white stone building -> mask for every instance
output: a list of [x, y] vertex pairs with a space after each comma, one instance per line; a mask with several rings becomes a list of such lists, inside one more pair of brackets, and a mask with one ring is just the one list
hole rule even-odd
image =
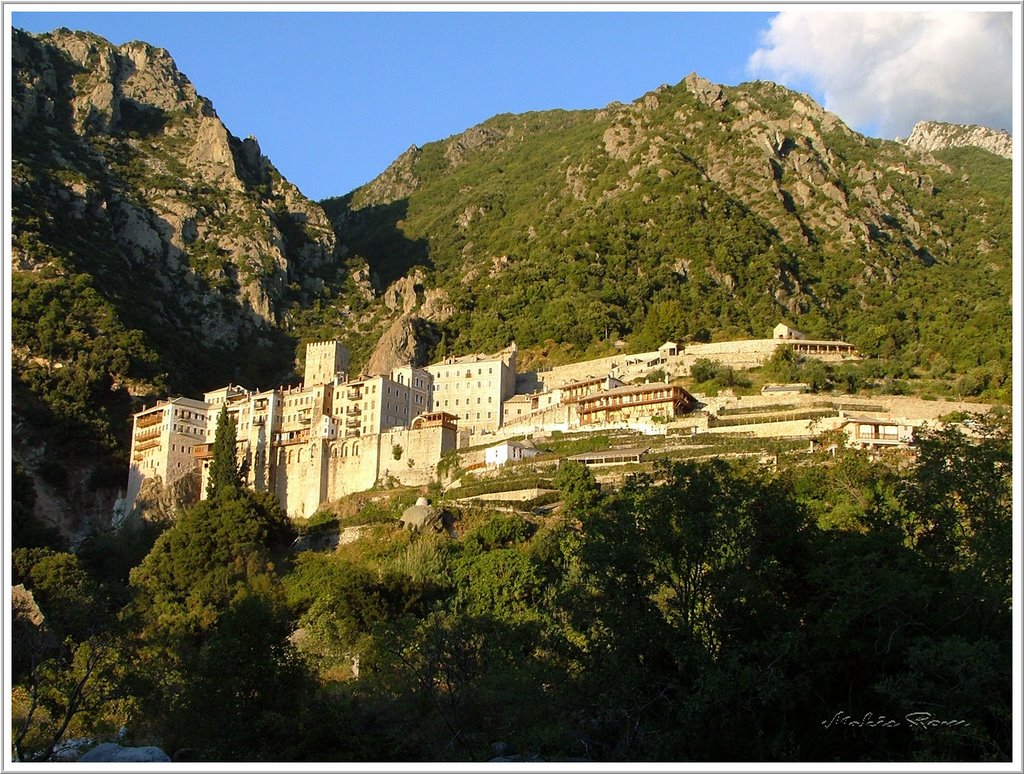
[[489, 466], [502, 466], [509, 463], [518, 462], [536, 456], [539, 452], [533, 445], [514, 441], [505, 441], [485, 449], [485, 464]]

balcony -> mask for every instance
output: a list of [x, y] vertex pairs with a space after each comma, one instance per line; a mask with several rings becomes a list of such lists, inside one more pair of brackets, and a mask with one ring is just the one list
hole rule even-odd
[[362, 400], [362, 387], [352, 387], [347, 390], [346, 397], [348, 400], [353, 401]]
[[143, 428], [158, 424], [163, 420], [163, 411], [153, 413], [138, 418], [135, 425], [139, 428]]
[[349, 416], [358, 416], [362, 414], [360, 406], [350, 406], [346, 408], [346, 414]]
[[136, 434], [135, 440], [136, 444], [160, 437], [162, 430], [158, 427], [153, 429], [142, 432]]
[[296, 431], [288, 431], [275, 434], [274, 443], [280, 445], [289, 445], [303, 443], [309, 440], [310, 435], [307, 429]]
[[350, 418], [346, 420], [345, 425], [348, 428], [359, 428], [361, 425], [361, 420], [358, 418]]
[[344, 438], [360, 437], [360, 429], [346, 429], [344, 434]]

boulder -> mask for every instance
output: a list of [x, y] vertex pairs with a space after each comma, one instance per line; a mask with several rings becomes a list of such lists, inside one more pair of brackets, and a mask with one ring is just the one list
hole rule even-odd
[[415, 504], [404, 511], [400, 519], [400, 526], [416, 531], [429, 527], [437, 532], [443, 527], [439, 510], [431, 506], [425, 497], [420, 497]]
[[110, 762], [122, 763], [133, 762], [170, 762], [171, 758], [160, 748], [151, 746], [145, 747], [124, 747], [115, 743], [102, 743], [80, 757], [78, 761], [83, 763]]

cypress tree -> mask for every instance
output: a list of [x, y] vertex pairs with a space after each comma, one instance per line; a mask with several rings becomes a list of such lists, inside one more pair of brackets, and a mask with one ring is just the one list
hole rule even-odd
[[213, 443], [209, 477], [207, 487], [207, 497], [212, 499], [220, 493], [229, 494], [237, 493], [241, 487], [241, 478], [236, 459], [236, 426], [229, 416], [225, 405], [218, 416], [215, 438]]

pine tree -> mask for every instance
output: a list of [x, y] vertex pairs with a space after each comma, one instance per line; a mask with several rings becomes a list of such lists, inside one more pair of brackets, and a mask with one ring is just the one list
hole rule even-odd
[[241, 478], [236, 459], [236, 429], [234, 421], [230, 418], [225, 405], [218, 416], [215, 438], [212, 449], [212, 457], [207, 488], [207, 496], [212, 499], [219, 494], [233, 494], [238, 492], [241, 487]]

